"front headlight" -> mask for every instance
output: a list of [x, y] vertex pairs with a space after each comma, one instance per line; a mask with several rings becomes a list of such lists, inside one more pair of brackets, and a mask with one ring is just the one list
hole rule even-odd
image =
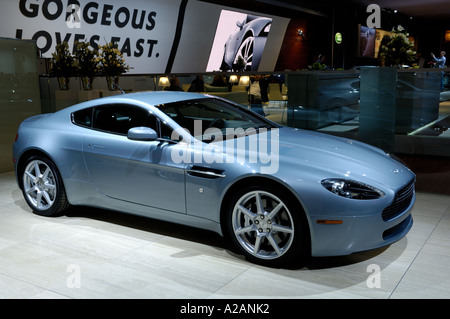
[[335, 194], [346, 198], [355, 199], [365, 200], [376, 199], [384, 197], [385, 193], [378, 189], [369, 185], [355, 181], [351, 180], [337, 179], [324, 179], [321, 183], [326, 189]]

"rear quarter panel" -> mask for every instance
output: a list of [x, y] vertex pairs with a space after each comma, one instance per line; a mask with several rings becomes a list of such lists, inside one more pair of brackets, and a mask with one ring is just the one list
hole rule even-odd
[[64, 112], [60, 113], [50, 114], [26, 120], [20, 125], [18, 133], [18, 140], [14, 143], [13, 152], [16, 159], [16, 175], [20, 186], [20, 177], [22, 166], [30, 155], [38, 153], [43, 154], [54, 162], [62, 178], [65, 187], [69, 202], [75, 204], [82, 202], [86, 194], [92, 194], [92, 188], [82, 154], [82, 147], [83, 137], [87, 130], [72, 124], [70, 120], [70, 112]]

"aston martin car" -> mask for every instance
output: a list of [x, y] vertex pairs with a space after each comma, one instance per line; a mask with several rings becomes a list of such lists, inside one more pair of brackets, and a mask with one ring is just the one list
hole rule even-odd
[[271, 26], [272, 22], [271, 18], [260, 17], [251, 15], [247, 15], [246, 19], [242, 21], [237, 21], [237, 31], [230, 35], [224, 46], [224, 54], [222, 63], [220, 69], [223, 71], [257, 71]]
[[27, 119], [20, 126], [13, 147], [13, 157], [18, 185], [31, 210], [38, 215], [49, 216], [61, 215], [71, 206], [82, 205], [134, 214], [204, 229], [221, 234], [234, 245], [236, 251], [256, 263], [272, 267], [292, 266], [310, 256], [329, 256], [346, 255], [391, 244], [405, 236], [413, 225], [411, 211], [415, 201], [415, 174], [393, 156], [379, 149], [356, 141], [278, 125], [242, 106], [218, 97], [194, 93], [162, 91], [124, 94], [84, 102], [53, 113], [37, 115]]

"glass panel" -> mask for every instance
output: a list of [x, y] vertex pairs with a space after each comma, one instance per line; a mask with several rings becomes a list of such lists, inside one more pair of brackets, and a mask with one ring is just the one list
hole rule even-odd
[[[450, 122], [450, 91], [447, 91], [450, 77], [448, 73], [433, 69], [417, 69], [399, 70], [392, 68], [366, 67], [358, 70], [323, 72], [290, 72], [285, 74], [288, 89], [285, 97], [286, 109], [281, 112], [281, 116], [275, 116], [272, 107], [274, 101], [270, 101], [266, 117], [280, 124], [360, 140], [392, 152], [408, 154], [450, 156], [450, 133], [448, 129]], [[441, 80], [444, 84], [445, 90], [440, 92]]]
[[0, 38], [0, 155], [0, 172], [13, 171], [12, 156], [12, 144], [16, 135], [19, 124], [25, 119], [31, 116], [41, 113], [41, 106], [39, 88], [38, 66], [36, 45], [34, 41], [27, 41], [21, 40]]

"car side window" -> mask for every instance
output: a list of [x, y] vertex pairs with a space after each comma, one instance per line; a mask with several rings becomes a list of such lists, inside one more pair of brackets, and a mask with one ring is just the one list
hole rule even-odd
[[93, 108], [86, 108], [88, 109], [83, 109], [72, 113], [72, 122], [77, 125], [90, 128], [92, 124], [92, 114]]
[[156, 117], [151, 114], [146, 110], [135, 106], [124, 104], [115, 104], [113, 105], [103, 105], [80, 110], [72, 113], [72, 122], [77, 125], [88, 128], [91, 128], [115, 134], [126, 135], [130, 128], [143, 126], [152, 128], [157, 132], [159, 137], [170, 139], [173, 131], [170, 127], [162, 122], [160, 124]]
[[144, 126], [152, 128], [157, 131], [156, 118], [153, 116], [146, 110], [135, 106], [123, 104], [115, 104], [113, 105], [104, 105], [95, 107], [93, 113], [93, 128], [99, 130], [117, 134], [126, 135], [130, 128]]

